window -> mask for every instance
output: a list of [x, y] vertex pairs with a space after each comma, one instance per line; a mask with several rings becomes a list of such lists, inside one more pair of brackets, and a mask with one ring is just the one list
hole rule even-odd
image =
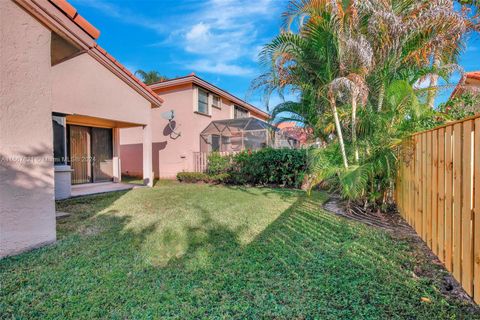
[[54, 115], [52, 117], [53, 128], [53, 132], [54, 160], [54, 165], [61, 165], [66, 164], [66, 123], [65, 116]]
[[212, 106], [216, 108], [220, 109], [221, 107], [220, 97], [216, 95], [212, 95]]
[[208, 92], [205, 91], [199, 88], [198, 91], [198, 106], [197, 111], [204, 114], [208, 114]]
[[234, 107], [234, 119], [245, 118], [249, 117], [248, 116], [248, 111], [236, 105]]
[[212, 142], [211, 140], [212, 151], [214, 152], [216, 152], [220, 151], [220, 136], [218, 135], [212, 135], [211, 138]]

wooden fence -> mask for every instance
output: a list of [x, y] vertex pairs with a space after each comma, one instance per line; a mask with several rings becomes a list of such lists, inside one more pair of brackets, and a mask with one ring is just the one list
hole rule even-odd
[[[194, 171], [197, 172], [206, 172], [208, 164], [208, 159], [209, 153], [207, 152], [194, 152], [193, 156], [194, 164]], [[224, 156], [236, 154], [239, 152], [218, 152], [221, 156]]]
[[477, 116], [413, 135], [403, 143], [400, 153], [400, 164], [395, 197], [400, 213], [445, 265], [446, 267], [461, 284], [467, 293], [473, 297], [476, 302], [480, 303], [480, 116]]

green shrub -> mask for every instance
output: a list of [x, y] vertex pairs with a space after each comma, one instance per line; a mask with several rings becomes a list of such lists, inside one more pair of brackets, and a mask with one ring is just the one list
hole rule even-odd
[[196, 183], [200, 182], [211, 183], [226, 183], [229, 179], [230, 175], [227, 173], [221, 173], [213, 175], [209, 175], [205, 173], [193, 172], [181, 172], [177, 174], [177, 180], [181, 182], [190, 183]]
[[208, 178], [207, 177], [209, 183], [227, 183], [230, 179], [230, 174], [226, 173], [218, 173], [220, 174], [213, 175], [209, 175]]
[[217, 152], [212, 152], [208, 157], [208, 159], [207, 174], [212, 175], [216, 175], [228, 172], [231, 166], [232, 158], [233, 157], [229, 155], [223, 156]]
[[230, 177], [229, 182], [235, 184], [270, 185], [277, 185], [298, 188], [302, 185], [307, 168], [307, 151], [304, 149], [276, 149], [266, 148], [256, 151], [247, 151], [237, 154], [233, 159], [233, 163], [230, 172]]
[[204, 173], [194, 172], [180, 172], [178, 173], [177, 174], [177, 180], [181, 182], [193, 183], [202, 182], [207, 182], [208, 180], [208, 175]]
[[208, 158], [208, 166], [207, 173], [183, 172], [177, 174], [177, 179], [181, 182], [194, 183], [198, 182], [215, 183], [220, 183], [262, 185], [274, 185], [288, 187], [299, 188], [303, 183], [307, 168], [307, 151], [303, 149], [276, 149], [266, 148], [256, 151], [246, 151], [239, 153], [234, 156], [222, 156], [218, 153], [212, 153]]

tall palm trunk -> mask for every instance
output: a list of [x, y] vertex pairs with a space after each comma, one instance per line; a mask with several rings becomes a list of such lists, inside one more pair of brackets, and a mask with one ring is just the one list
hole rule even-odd
[[377, 107], [377, 111], [380, 112], [382, 110], [385, 93], [385, 85], [382, 81], [382, 83], [379, 89], [378, 100]]
[[[435, 100], [437, 93], [437, 88], [439, 76], [435, 73], [430, 76], [430, 87], [428, 91], [427, 102], [427, 106], [431, 109], [433, 109], [435, 104]], [[440, 65], [440, 60], [439, 62], [438, 58], [434, 58], [434, 62], [433, 63], [436, 68]]]
[[345, 168], [348, 169], [348, 162], [345, 150], [345, 147], [342, 132], [338, 114], [335, 98], [333, 94], [330, 94], [329, 101], [330, 99], [330, 103], [334, 117], [337, 134], [340, 146], [342, 156], [344, 165]]
[[357, 104], [356, 97], [357, 96], [353, 95], [352, 100], [352, 120], [351, 118], [352, 124], [351, 122], [352, 130], [352, 143], [354, 150], [355, 161], [358, 165], [359, 159], [359, 153], [356, 138], [356, 120]]

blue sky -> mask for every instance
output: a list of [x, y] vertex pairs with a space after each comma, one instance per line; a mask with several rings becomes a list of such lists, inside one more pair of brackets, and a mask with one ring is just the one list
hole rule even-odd
[[[250, 82], [263, 71], [257, 60], [258, 50], [279, 32], [282, 22], [281, 14], [286, 8], [287, 0], [141, 0], [71, 0], [71, 2], [84, 17], [101, 31], [98, 43], [133, 72], [138, 69], [149, 70], [156, 70], [170, 78], [187, 75], [192, 72], [239, 97], [244, 99], [263, 109], [259, 95], [253, 95], [249, 90]], [[468, 39], [467, 49], [460, 59], [461, 66], [467, 71], [480, 70], [480, 38], [476, 34]], [[439, 101], [447, 100], [451, 90], [444, 90], [439, 97]], [[274, 105], [280, 101], [274, 97], [269, 104]], [[460, 79], [458, 75], [451, 78], [454, 83]]]

